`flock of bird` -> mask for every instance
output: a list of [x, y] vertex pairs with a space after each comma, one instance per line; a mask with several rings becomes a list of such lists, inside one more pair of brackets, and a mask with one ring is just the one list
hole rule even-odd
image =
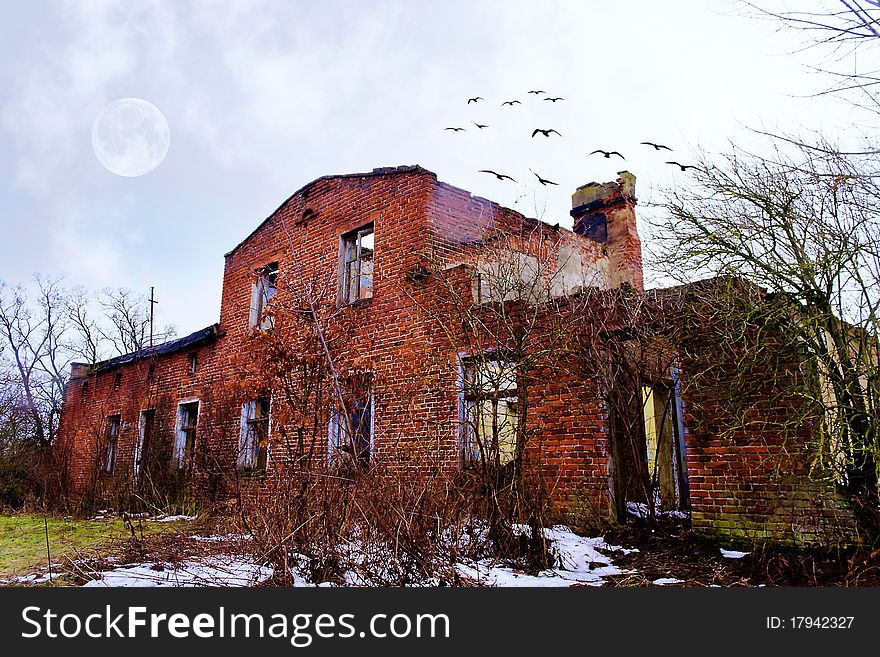
[[[552, 134], [562, 138], [562, 134], [553, 128], [535, 128], [531, 134], [532, 139], [539, 134], [547, 138]], [[597, 149], [588, 154], [593, 155], [599, 154], [610, 160], [612, 155], [624, 159], [626, 158], [617, 150], [608, 151], [601, 149]], [[500, 181], [508, 180], [518, 182], [509, 175], [488, 169], [483, 169], [478, 172], [494, 175]], [[644, 141], [639, 144], [651, 147], [656, 151], [666, 150], [672, 152], [671, 148], [665, 145], [649, 141]], [[674, 161], [668, 161], [664, 163], [679, 167], [682, 172], [692, 168], [697, 168], [696, 165], [684, 164]], [[531, 173], [535, 175], [541, 185], [559, 185], [557, 183], [542, 177], [530, 168]], [[501, 107], [507, 106], [511, 107], [522, 104], [520, 100], [512, 99], [501, 102]], [[561, 97], [544, 96], [542, 100], [554, 103], [566, 100]], [[484, 97], [476, 96], [467, 99], [467, 104], [485, 102]], [[444, 131], [451, 131], [456, 133], [466, 131], [466, 127], [445, 127]], [[489, 128], [489, 125], [471, 121], [472, 125], [481, 130]], [[545, 90], [530, 90], [526, 93], [538, 96], [545, 94]]]

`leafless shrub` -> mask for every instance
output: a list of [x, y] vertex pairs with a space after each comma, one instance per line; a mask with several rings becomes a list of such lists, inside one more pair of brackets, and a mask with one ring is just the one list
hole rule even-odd
[[273, 486], [263, 488], [256, 497], [243, 503], [241, 517], [244, 527], [254, 538], [255, 556], [274, 567], [276, 582], [289, 585], [297, 575], [316, 584], [326, 583], [378, 586], [437, 585], [460, 585], [462, 581], [455, 566], [461, 557], [477, 554], [484, 537], [468, 525], [474, 521], [461, 491], [452, 481], [442, 478], [425, 478], [414, 472], [398, 472], [376, 463], [353, 479], [325, 477], [305, 488], [300, 480], [308, 474], [291, 474]]

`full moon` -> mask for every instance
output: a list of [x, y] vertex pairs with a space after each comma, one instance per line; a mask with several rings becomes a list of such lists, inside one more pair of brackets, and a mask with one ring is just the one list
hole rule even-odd
[[122, 98], [109, 103], [98, 115], [92, 127], [92, 147], [97, 159], [106, 169], [119, 176], [134, 177], [143, 175], [155, 169], [166, 157], [170, 143], [170, 128], [165, 116], [154, 104], [139, 98]]

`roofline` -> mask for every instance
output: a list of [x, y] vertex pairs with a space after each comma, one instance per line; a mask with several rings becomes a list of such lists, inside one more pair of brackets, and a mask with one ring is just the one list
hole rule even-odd
[[370, 172], [342, 174], [334, 174], [322, 176], [306, 184], [289, 196], [267, 217], [259, 224], [241, 241], [229, 251], [224, 254], [224, 258], [228, 258], [247, 242], [285, 206], [294, 198], [320, 182], [328, 180], [375, 177], [399, 174], [418, 173], [430, 175], [436, 180], [437, 174], [418, 165], [402, 165], [394, 167], [383, 167], [375, 168]]
[[143, 348], [137, 351], [103, 360], [92, 365], [89, 374], [95, 374], [153, 356], [161, 356], [173, 354], [191, 347], [215, 340], [221, 336], [218, 322], [181, 338], [177, 338], [155, 346]]

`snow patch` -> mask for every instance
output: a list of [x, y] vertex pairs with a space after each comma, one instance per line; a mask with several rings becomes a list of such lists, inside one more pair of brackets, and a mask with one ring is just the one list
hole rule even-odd
[[61, 573], [52, 573], [44, 572], [15, 577], [9, 579], [0, 581], [0, 584], [22, 585], [23, 584], [43, 584], [55, 579], [61, 577]]
[[606, 543], [603, 537], [600, 537], [596, 539], [591, 539], [595, 541], [594, 545], [598, 549], [614, 552], [619, 552], [624, 555], [627, 555], [633, 553], [639, 553], [639, 549], [635, 548], [627, 548]]
[[193, 521], [198, 517], [195, 515], [174, 515], [170, 516], [160, 517], [156, 519], [156, 522], [163, 522], [186, 521]]
[[750, 554], [750, 552], [746, 552], [731, 550], [726, 550], [721, 547], [720, 551], [723, 557], [733, 559], [740, 559]]
[[[603, 538], [580, 537], [566, 527], [556, 526], [544, 531], [546, 537], [553, 542], [552, 547], [556, 560], [554, 568], [532, 575], [492, 559], [468, 560], [457, 565], [459, 572], [479, 585], [492, 586], [568, 587], [575, 585], [601, 586], [607, 577], [633, 572], [616, 567], [608, 556], [599, 551], [628, 553], [632, 550], [607, 544]], [[144, 563], [124, 566], [95, 574], [97, 578], [84, 585], [88, 587], [171, 586], [254, 586], [268, 579], [274, 573], [270, 567], [256, 564], [253, 560], [240, 556], [219, 555], [200, 559], [193, 559], [176, 564], [156, 564]], [[353, 586], [369, 585], [359, 573], [352, 571], [345, 574], [345, 585]], [[293, 586], [314, 586], [313, 582], [299, 574], [304, 568], [295, 568]], [[206, 536], [198, 539], [213, 542], [230, 538], [219, 536]], [[351, 549], [356, 553], [358, 546], [352, 544]], [[328, 582], [318, 586], [335, 586]], [[425, 582], [428, 587], [433, 582]]]
[[609, 557], [603, 554], [599, 550], [625, 550], [606, 544], [603, 538], [580, 537], [566, 527], [556, 526], [544, 531], [546, 537], [552, 541], [557, 563], [554, 568], [542, 571], [536, 575], [531, 575], [519, 570], [499, 564], [493, 560], [486, 559], [475, 562], [465, 562], [457, 565], [460, 573], [481, 585], [503, 587], [525, 586], [534, 587], [566, 587], [577, 585], [602, 586], [606, 577], [627, 573], [614, 565]]
[[202, 536], [194, 535], [190, 537], [197, 542], [211, 543], [220, 542], [231, 542], [250, 541], [251, 537], [246, 534], [229, 534], [227, 535], [218, 535]]
[[272, 574], [272, 569], [237, 557], [216, 556], [197, 561], [186, 561], [175, 565], [157, 564], [136, 564], [98, 573], [98, 579], [87, 582], [83, 587], [177, 587], [200, 586], [242, 587], [253, 586], [267, 580]]
[[[646, 503], [626, 502], [626, 508], [628, 513], [634, 517], [645, 519], [650, 517], [650, 509]], [[682, 520], [690, 518], [690, 512], [680, 510], [666, 511], [661, 511], [655, 507], [655, 516], [658, 517], [672, 518]]]

